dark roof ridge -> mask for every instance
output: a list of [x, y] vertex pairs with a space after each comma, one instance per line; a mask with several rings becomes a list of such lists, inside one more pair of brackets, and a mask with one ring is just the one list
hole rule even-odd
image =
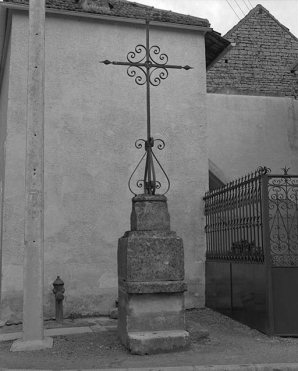
[[145, 8], [152, 9], [156, 9], [152, 6], [151, 6], [144, 4], [138, 3], [133, 1], [123, 0], [114, 0], [114, 2], [125, 2], [132, 5]]
[[143, 4], [128, 0], [113, 0], [116, 1], [124, 1], [130, 4], [132, 4], [139, 7], [149, 8], [153, 10], [159, 11], [172, 13], [174, 14], [178, 14], [183, 16], [188, 17], [191, 19], [199, 19], [203, 20], [210, 24], [209, 20], [205, 18], [198, 17], [190, 15], [191, 14], [186, 14], [174, 12], [172, 10], [168, 9], [169, 10], [153, 7], [155, 6], [151, 6]]
[[244, 17], [230, 30], [222, 37], [227, 38], [229, 38], [231, 34], [235, 31], [250, 17], [254, 14], [260, 9], [261, 9], [266, 12], [266, 14], [270, 16], [274, 21], [297, 41], [298, 41], [298, 38], [290, 32], [289, 28], [288, 28], [278, 21], [263, 5], [259, 4], [257, 4], [255, 8], [254, 8]]
[[138, 3], [134, 1], [124, 0], [113, 0], [116, 2], [124, 2], [134, 5], [141, 7], [149, 8], [153, 8], [155, 7], [144, 4]]
[[[79, 12], [100, 14], [105, 15], [109, 15], [127, 18], [146, 19], [147, 15], [147, 10], [151, 12], [151, 20], [167, 23], [179, 24], [199, 27], [210, 28], [210, 24], [207, 19], [183, 14], [161, 9], [131, 1], [123, 0], [46, 0], [46, 7], [72, 12], [73, 11]], [[28, 6], [29, 0], [3, 0], [3, 3]], [[107, 2], [112, 6], [108, 9], [103, 3]]]

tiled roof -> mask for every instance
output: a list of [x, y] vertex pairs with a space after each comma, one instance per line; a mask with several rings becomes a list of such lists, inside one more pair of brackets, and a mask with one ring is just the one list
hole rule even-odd
[[[133, 2], [125, 0], [46, 0], [46, 7], [53, 9], [74, 12], [94, 13], [109, 16], [140, 19], [145, 19], [150, 11], [150, 19], [154, 21], [165, 22], [184, 25], [203, 27], [210, 27], [209, 21], [206, 19], [181, 14], [166, 10], [163, 10]], [[217, 57], [223, 53], [230, 43], [229, 41], [220, 36], [221, 35], [211, 29], [205, 34], [206, 66], [208, 67]], [[30, 0], [3, 0], [5, 3], [13, 5], [28, 6]]]
[[[150, 19], [154, 21], [175, 23], [178, 24], [206, 27], [210, 27], [209, 21], [206, 19], [196, 17], [159, 9], [136, 3], [125, 0], [46, 0], [46, 8], [58, 9], [66, 11], [84, 12], [123, 17], [128, 18], [145, 19], [149, 11], [150, 13]], [[29, 0], [4, 0], [4, 2], [13, 4], [24, 5], [28, 5]]]

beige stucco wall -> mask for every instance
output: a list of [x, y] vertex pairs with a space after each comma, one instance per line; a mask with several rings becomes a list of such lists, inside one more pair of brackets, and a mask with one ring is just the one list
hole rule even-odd
[[298, 101], [293, 98], [272, 97], [207, 94], [208, 126], [208, 140], [209, 158], [224, 174], [226, 181], [230, 181], [255, 170], [260, 166], [266, 166], [272, 169], [272, 173], [283, 174], [281, 168], [286, 166], [291, 168], [289, 173], [298, 174]]
[[[53, 315], [53, 304], [52, 283], [58, 274], [65, 281], [65, 314], [75, 313], [86, 314], [94, 313], [107, 314], [117, 296], [117, 241], [130, 227], [131, 195], [126, 182], [144, 151], [134, 148], [134, 142], [146, 135], [146, 112], [145, 87], [137, 86], [133, 79], [127, 76], [125, 67], [99, 65], [100, 60], [125, 60], [127, 54], [139, 43], [144, 43], [145, 32], [142, 26], [81, 18], [50, 15], [46, 20], [45, 163], [45, 316]], [[168, 197], [172, 228], [184, 239], [186, 277], [189, 284], [187, 306], [204, 306], [204, 257], [205, 245], [202, 197], [207, 186], [206, 107], [204, 38], [202, 33], [164, 28], [151, 28], [151, 45], [158, 44], [163, 52], [167, 53], [171, 64], [187, 64], [196, 67], [191, 71], [170, 70], [168, 78], [158, 87], [152, 89], [152, 133], [155, 138], [162, 138], [167, 144], [163, 151], [155, 151], [171, 180], [171, 187]], [[4, 212], [2, 303], [1, 315], [3, 320], [14, 320], [21, 318], [22, 302], [22, 268], [24, 224], [24, 198], [27, 55], [27, 13], [14, 12], [11, 39], [11, 50], [10, 91], [7, 124], [8, 128]]]

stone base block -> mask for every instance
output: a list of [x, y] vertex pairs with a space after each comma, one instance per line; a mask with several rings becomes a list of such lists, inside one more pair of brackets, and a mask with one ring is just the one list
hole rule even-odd
[[169, 293], [147, 294], [129, 294], [119, 287], [118, 328], [119, 337], [126, 346], [127, 333], [142, 332], [148, 332], [178, 330], [186, 330], [184, 303], [184, 293]]
[[46, 337], [42, 340], [29, 340], [25, 341], [21, 339], [14, 341], [11, 347], [10, 351], [28, 351], [41, 350], [51, 348], [53, 347], [53, 339], [50, 337]]
[[127, 341], [128, 347], [132, 354], [136, 354], [140, 355], [162, 353], [167, 352], [171, 352], [188, 349], [190, 342], [189, 332], [181, 330], [173, 330], [171, 331], [166, 331], [144, 332], [132, 332], [127, 334]]
[[117, 253], [118, 269], [118, 277], [128, 282], [172, 281], [184, 281], [184, 257], [183, 242], [181, 238], [177, 236], [175, 232], [169, 231], [133, 231], [126, 232], [124, 236], [118, 240], [118, 249]]
[[125, 346], [134, 354], [147, 354], [176, 351], [186, 348], [189, 344], [189, 334], [186, 330], [185, 317], [184, 292], [188, 289], [184, 279], [184, 252], [182, 239], [174, 232], [170, 230], [170, 218], [165, 197], [161, 195], [140, 195], [133, 198], [133, 207], [131, 217], [131, 231], [127, 231], [118, 241], [117, 259], [118, 263], [118, 335]]
[[158, 230], [170, 230], [170, 216], [168, 211], [167, 202], [167, 198], [163, 195], [152, 195], [144, 194], [136, 196], [132, 200], [131, 227], [131, 231], [142, 231], [149, 230], [147, 231]]

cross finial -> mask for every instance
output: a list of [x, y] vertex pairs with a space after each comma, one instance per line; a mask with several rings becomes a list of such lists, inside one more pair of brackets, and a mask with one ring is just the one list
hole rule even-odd
[[284, 175], [288, 175], [288, 171], [290, 170], [290, 167], [286, 167], [286, 166], [283, 168], [280, 169], [284, 171]]

